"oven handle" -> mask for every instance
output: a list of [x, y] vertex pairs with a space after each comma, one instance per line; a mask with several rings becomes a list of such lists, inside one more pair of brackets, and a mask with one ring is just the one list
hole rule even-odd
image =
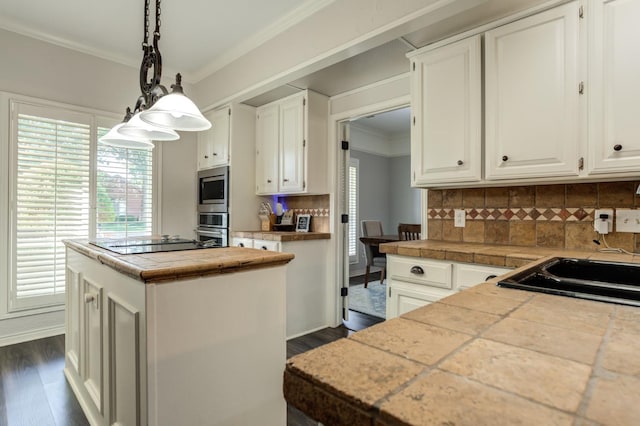
[[218, 237], [222, 237], [226, 236], [226, 232], [222, 231], [205, 230], [195, 229], [196, 234], [206, 236]]

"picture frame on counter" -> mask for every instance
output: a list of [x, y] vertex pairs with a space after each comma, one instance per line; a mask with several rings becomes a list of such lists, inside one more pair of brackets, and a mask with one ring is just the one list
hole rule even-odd
[[299, 214], [301, 215], [297, 215], [296, 222], [296, 226], [295, 231], [298, 232], [309, 232], [310, 228], [311, 216], [310, 214]]

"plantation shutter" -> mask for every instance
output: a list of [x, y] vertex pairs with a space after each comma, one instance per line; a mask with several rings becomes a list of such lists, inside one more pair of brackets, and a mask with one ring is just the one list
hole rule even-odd
[[64, 303], [65, 277], [65, 249], [62, 239], [87, 239], [89, 235], [89, 200], [91, 117], [85, 114], [62, 110], [15, 103], [14, 110], [17, 118], [14, 122], [15, 153], [14, 194], [15, 199], [14, 222], [15, 237], [14, 286], [11, 302], [14, 309], [60, 303]]
[[357, 256], [357, 202], [358, 196], [357, 192], [358, 188], [358, 161], [355, 159], [350, 159], [349, 169], [348, 197], [349, 207], [348, 206], [349, 216], [349, 230], [348, 243], [349, 259], [350, 263], [355, 263], [358, 261]]
[[[96, 238], [123, 238], [127, 237], [152, 234], [152, 203], [153, 199], [152, 150], [130, 149], [110, 146], [98, 141], [97, 156], [96, 225]], [[110, 129], [98, 127], [98, 139]]]

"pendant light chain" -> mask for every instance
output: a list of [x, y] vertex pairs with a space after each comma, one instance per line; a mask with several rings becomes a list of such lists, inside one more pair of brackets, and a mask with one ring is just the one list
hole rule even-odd
[[[162, 58], [159, 48], [161, 17], [161, 0], [155, 0], [155, 25], [152, 45], [149, 40], [150, 30], [150, 0], [144, 0], [144, 29], [142, 46], [143, 54], [139, 75], [139, 80], [141, 92], [132, 111], [128, 106], [123, 122], [117, 125], [106, 135], [100, 139], [102, 142], [116, 146], [128, 146], [145, 149], [152, 149], [154, 144], [150, 141], [166, 141], [179, 139], [179, 135], [175, 130], [190, 131], [197, 131], [208, 130], [211, 126], [211, 122], [205, 118], [195, 104], [184, 95], [181, 83], [181, 74], [176, 74], [176, 83], [171, 86], [173, 92], [169, 93], [161, 83], [162, 69]], [[148, 72], [153, 69], [151, 79]]]

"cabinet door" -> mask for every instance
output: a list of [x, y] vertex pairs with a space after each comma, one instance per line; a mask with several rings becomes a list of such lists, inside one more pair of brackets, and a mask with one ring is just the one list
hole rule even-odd
[[485, 87], [486, 91], [486, 179], [520, 178], [550, 176], [574, 176], [578, 174], [579, 132], [578, 122], [579, 102], [578, 49], [579, 15], [576, 1], [489, 31], [485, 34], [486, 72]]
[[414, 118], [411, 137], [411, 153], [413, 173], [412, 185], [426, 185], [439, 183], [480, 181], [481, 174], [481, 36], [477, 36], [418, 55], [413, 58], [411, 76], [412, 107]]
[[231, 246], [236, 247], [254, 248], [253, 247], [253, 239], [249, 238], [245, 238], [235, 237], [232, 240]]
[[434, 289], [424, 286], [406, 283], [400, 281], [390, 280], [387, 292], [386, 313], [386, 319], [388, 320], [404, 314], [408, 312], [441, 299], [454, 293], [449, 291]]
[[640, 72], [640, 29], [638, 25], [640, 21], [640, 0], [594, 0], [590, 3], [589, 26], [590, 45], [589, 64], [590, 86], [589, 111], [589, 167], [592, 174], [615, 172], [637, 172], [640, 168], [640, 102], [640, 83], [638, 79]]
[[81, 338], [81, 306], [82, 304], [81, 277], [79, 272], [67, 266], [65, 275], [66, 279], [66, 323], [65, 345], [66, 359], [67, 363], [71, 365], [73, 370], [76, 374], [80, 374], [80, 368]]
[[305, 124], [305, 96], [294, 96], [282, 102], [280, 108], [280, 172], [279, 191], [282, 193], [289, 193], [302, 192], [305, 188], [304, 176], [305, 144], [304, 136]]
[[81, 363], [83, 372], [82, 377], [84, 386], [90, 398], [101, 415], [104, 415], [104, 409], [103, 382], [104, 374], [103, 351], [103, 309], [102, 305], [103, 293], [103, 287], [87, 279], [83, 279], [83, 309], [84, 317], [82, 335], [83, 353], [82, 351]]
[[228, 107], [223, 109], [215, 110], [205, 115], [211, 121], [212, 127], [205, 131], [199, 132], [197, 137], [198, 143], [198, 170], [228, 164], [229, 160], [230, 114], [230, 110]]
[[278, 192], [278, 155], [279, 133], [279, 106], [276, 104], [271, 104], [264, 107], [258, 108], [256, 114], [256, 194], [274, 194]]
[[110, 424], [125, 425], [141, 425], [140, 370], [139, 354], [140, 340], [140, 311], [128, 304], [110, 295], [108, 299], [108, 331], [109, 340], [108, 344], [110, 405]]

